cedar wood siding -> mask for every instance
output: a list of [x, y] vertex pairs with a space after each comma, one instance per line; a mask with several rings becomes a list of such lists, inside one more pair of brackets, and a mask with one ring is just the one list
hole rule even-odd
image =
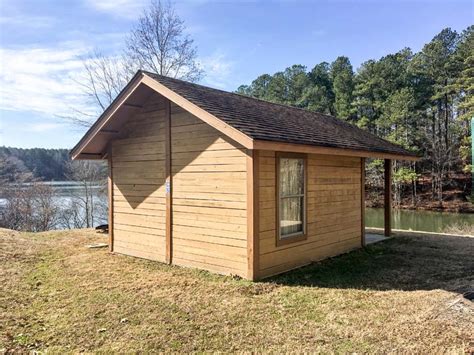
[[164, 101], [154, 97], [147, 102], [141, 112], [131, 117], [124, 126], [122, 138], [112, 141], [113, 207], [113, 252], [164, 262], [166, 253], [165, 230], [166, 222], [165, 183], [165, 118]]
[[[242, 146], [178, 106], [171, 104], [171, 171], [172, 181], [171, 218], [171, 264], [195, 267], [223, 274], [235, 274], [248, 279], [247, 206], [247, 150]], [[256, 278], [263, 278], [360, 247], [361, 243], [361, 158], [353, 157], [307, 154], [307, 240], [276, 247], [276, 153], [272, 151], [258, 151], [257, 206], [256, 214], [258, 226], [255, 267]], [[166, 119], [165, 100], [158, 95], [153, 95], [138, 114], [134, 115], [124, 126], [122, 137], [112, 142], [113, 208], [113, 252], [166, 262], [166, 194], [165, 190], [166, 168]]]
[[[191, 114], [172, 103], [171, 108], [171, 174], [172, 178], [171, 217], [171, 264], [194, 267], [225, 274], [234, 274], [247, 277], [247, 264], [246, 149]], [[165, 189], [166, 171], [166, 101], [155, 93], [147, 102], [141, 112], [131, 117], [125, 125], [123, 138], [114, 140], [112, 144], [113, 203], [113, 252], [166, 262], [166, 193]]]
[[357, 248], [361, 246], [361, 159], [356, 157], [335, 156], [307, 154], [307, 212], [307, 240], [276, 247], [276, 164], [275, 151], [260, 151], [259, 158], [259, 267], [258, 274], [260, 278], [266, 277]]
[[173, 105], [171, 120], [171, 169], [173, 177], [172, 228], [172, 264], [194, 267], [225, 274], [235, 274], [243, 277], [247, 277], [247, 259], [246, 150], [240, 145], [191, 114]]

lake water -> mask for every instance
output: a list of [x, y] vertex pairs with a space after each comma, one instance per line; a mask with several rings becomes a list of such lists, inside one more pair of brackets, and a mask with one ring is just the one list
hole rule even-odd
[[[438, 212], [410, 210], [398, 210], [392, 209], [392, 229], [415, 230], [433, 232], [441, 232], [448, 226], [458, 223], [465, 223], [474, 225], [474, 214], [464, 214], [458, 213]], [[66, 204], [71, 200], [73, 195], [81, 191], [82, 187], [79, 182], [63, 181], [45, 183], [52, 186], [56, 194], [56, 198], [59, 204]], [[384, 212], [383, 208], [366, 208], [365, 214], [366, 218], [366, 226], [371, 227], [384, 228]], [[106, 223], [107, 217], [106, 213], [102, 212], [103, 215], [97, 216], [101, 223]], [[103, 194], [99, 194], [100, 190], [100, 186], [96, 186], [97, 198], [103, 199], [106, 198]], [[0, 196], [0, 208], [4, 202]]]
[[[70, 197], [75, 192], [81, 192], [83, 189], [82, 183], [75, 181], [49, 181], [47, 182], [42, 182], [42, 184], [52, 187], [55, 193], [55, 195], [63, 197]], [[98, 192], [101, 188], [98, 184], [95, 186], [92, 188]], [[31, 186], [31, 183], [25, 183], [21, 186]], [[4, 200], [0, 195], [0, 201]]]
[[[474, 225], [474, 214], [459, 213], [439, 212], [412, 210], [396, 210], [392, 209], [392, 229], [413, 230], [432, 232], [442, 232], [447, 227], [454, 224], [465, 223]], [[371, 227], [384, 228], [384, 208], [366, 208], [365, 215], [366, 227]]]
[[[85, 197], [84, 188], [80, 182], [70, 181], [52, 181], [42, 183], [49, 186], [54, 190], [54, 197], [55, 204], [59, 209], [61, 211], [67, 211], [73, 201], [75, 201], [79, 215], [85, 216], [85, 210], [81, 201]], [[106, 190], [98, 184], [92, 187], [92, 190], [94, 198], [94, 226], [107, 223], [108, 214], [106, 210], [107, 202]], [[59, 222], [55, 225], [54, 229], [62, 229], [66, 227]], [[6, 200], [0, 196], [0, 209], [5, 205]], [[24, 186], [30, 185], [29, 183], [25, 183]]]

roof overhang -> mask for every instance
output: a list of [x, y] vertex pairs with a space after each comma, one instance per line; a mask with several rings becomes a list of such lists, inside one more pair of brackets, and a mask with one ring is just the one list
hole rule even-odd
[[138, 111], [144, 101], [147, 94], [145, 90], [140, 87], [143, 75], [138, 71], [131, 80], [119, 94], [109, 107], [103, 113], [93, 125], [89, 129], [86, 133], [71, 151], [70, 155], [73, 160], [78, 159], [104, 159], [106, 155], [108, 142], [114, 137], [118, 135], [121, 123], [125, 121], [129, 115]]
[[121, 126], [128, 117], [140, 110], [145, 102], [152, 93], [158, 93], [194, 115], [237, 142], [249, 149], [253, 149], [253, 140], [248, 136], [219, 119], [163, 85], [143, 72], [139, 71], [135, 75], [112, 103], [91, 127], [77, 144], [71, 151], [70, 155], [73, 160], [80, 159], [104, 159], [107, 154], [107, 147], [110, 140], [117, 137]]
[[306, 145], [268, 141], [256, 140], [253, 145], [253, 149], [279, 151], [285, 152], [306, 153], [329, 155], [351, 156], [356, 157], [399, 160], [418, 161], [422, 158], [414, 155], [405, 155], [381, 152], [346, 149], [340, 148]]
[[400, 155], [388, 153], [371, 151], [362, 151], [347, 149], [276, 142], [271, 141], [255, 140], [216, 117], [165, 86], [142, 71], [138, 71], [117, 97], [85, 134], [70, 153], [72, 159], [106, 159], [109, 142], [115, 138], [119, 137], [120, 129], [128, 118], [139, 111], [147, 100], [153, 93], [157, 93], [189, 112], [248, 149], [269, 150], [308, 153], [365, 157], [387, 159], [410, 160], [417, 161], [420, 157], [409, 155]]

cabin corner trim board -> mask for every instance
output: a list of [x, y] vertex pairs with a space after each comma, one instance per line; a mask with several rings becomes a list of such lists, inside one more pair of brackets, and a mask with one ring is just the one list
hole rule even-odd
[[247, 278], [254, 281], [259, 279], [259, 197], [259, 151], [255, 150], [247, 150], [247, 264]]
[[361, 247], [365, 247], [366, 245], [365, 230], [365, 194], [366, 196], [365, 187], [365, 166], [366, 160], [365, 158], [361, 158], [361, 180], [360, 184], [361, 190], [360, 195], [361, 193]]
[[165, 259], [167, 264], [172, 264], [172, 245], [173, 241], [172, 234], [172, 214], [173, 205], [172, 198], [172, 194], [173, 190], [172, 185], [172, 158], [171, 123], [171, 104], [170, 100], [166, 100], [165, 103], [165, 173], [166, 177], [165, 184], [166, 214], [165, 229], [166, 252]]
[[114, 190], [113, 174], [112, 148], [109, 144], [107, 156], [108, 164], [108, 180], [107, 178], [108, 186], [108, 222], [109, 244], [109, 251], [112, 252], [114, 251], [113, 245], [114, 241], [113, 231], [114, 233], [113, 210], [113, 188]]

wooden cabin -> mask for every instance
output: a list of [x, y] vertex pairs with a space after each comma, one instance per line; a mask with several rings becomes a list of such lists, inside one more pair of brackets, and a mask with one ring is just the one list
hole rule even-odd
[[[370, 156], [386, 160], [386, 197], [388, 214], [390, 203], [390, 163], [392, 159], [418, 159], [414, 154], [334, 117], [243, 96], [145, 72], [139, 71], [72, 150], [72, 159], [107, 159], [109, 168], [109, 207], [110, 251], [186, 267], [194, 267], [224, 274], [234, 274], [252, 280], [260, 279], [364, 246], [364, 159]], [[385, 232], [390, 233], [389, 217]]]

